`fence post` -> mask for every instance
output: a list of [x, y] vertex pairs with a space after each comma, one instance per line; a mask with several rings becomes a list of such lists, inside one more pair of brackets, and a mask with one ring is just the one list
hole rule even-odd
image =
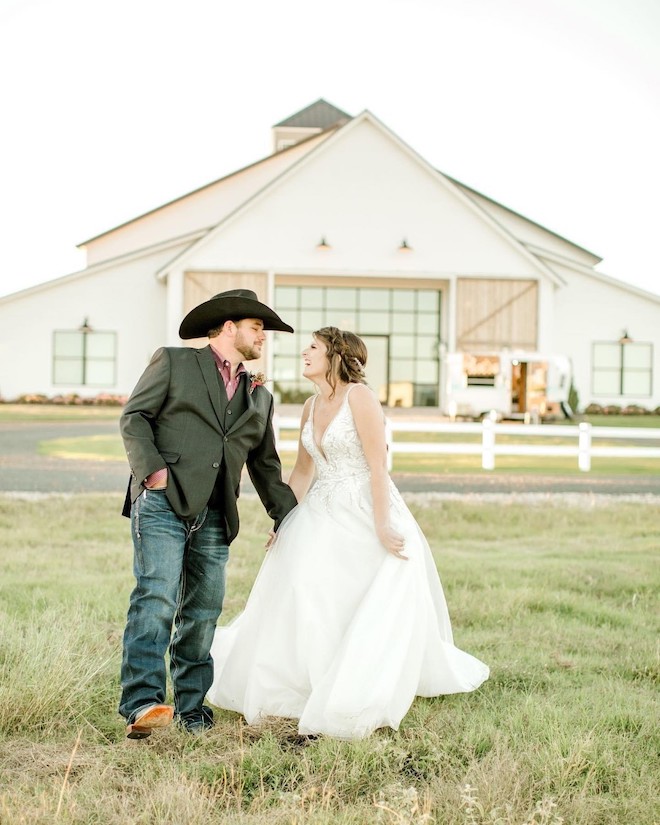
[[583, 422], [579, 424], [578, 448], [578, 462], [579, 470], [585, 472], [589, 472], [591, 468], [591, 443], [592, 439], [591, 430], [591, 424], [587, 422]]
[[488, 470], [493, 470], [495, 466], [495, 455], [494, 451], [495, 441], [495, 423], [489, 415], [483, 418], [482, 428], [482, 468]]
[[388, 472], [391, 472], [393, 467], [393, 438], [392, 427], [390, 419], [386, 417], [385, 420], [385, 435], [386, 441], [387, 463], [387, 468]]

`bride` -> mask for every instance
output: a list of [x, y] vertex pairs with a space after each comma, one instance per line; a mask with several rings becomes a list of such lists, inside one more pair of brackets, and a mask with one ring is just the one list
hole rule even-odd
[[416, 697], [473, 691], [489, 676], [488, 666], [454, 646], [446, 603], [428, 543], [387, 473], [385, 423], [380, 403], [364, 381], [367, 350], [359, 336], [330, 326], [316, 331], [303, 354], [303, 375], [315, 384], [318, 392], [305, 402], [298, 455], [289, 483], [300, 503], [282, 522], [265, 558], [243, 613], [230, 626], [217, 628], [213, 644], [214, 680], [207, 698], [217, 706], [239, 712], [252, 724], [269, 715], [298, 719], [301, 735], [323, 734], [346, 739], [359, 739], [386, 725], [396, 729]]

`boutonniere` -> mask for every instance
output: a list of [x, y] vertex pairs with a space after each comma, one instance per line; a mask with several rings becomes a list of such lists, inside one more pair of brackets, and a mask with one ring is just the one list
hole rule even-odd
[[263, 385], [267, 381], [263, 372], [257, 372], [255, 373], [249, 373], [250, 386], [248, 390], [249, 394], [253, 393], [255, 388]]

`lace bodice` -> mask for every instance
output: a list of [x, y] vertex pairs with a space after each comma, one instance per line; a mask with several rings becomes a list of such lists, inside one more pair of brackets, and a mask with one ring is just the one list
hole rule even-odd
[[318, 481], [331, 481], [335, 483], [342, 483], [351, 478], [358, 478], [363, 482], [369, 475], [369, 469], [355, 425], [348, 399], [352, 385], [346, 393], [339, 409], [327, 427], [318, 446], [314, 439], [314, 414], [316, 395], [312, 400], [310, 413], [301, 435], [302, 444], [312, 457], [315, 464]]
[[[355, 424], [348, 398], [350, 392], [355, 385], [350, 385], [339, 409], [325, 430], [320, 444], [316, 444], [314, 437], [314, 408], [317, 397], [313, 398], [309, 416], [301, 434], [302, 443], [313, 459], [316, 470], [316, 478], [305, 499], [308, 504], [330, 510], [333, 505], [339, 507], [354, 507], [372, 514], [373, 508], [370, 484], [370, 471]], [[400, 513], [405, 509], [405, 505], [393, 482], [389, 478], [390, 503], [395, 513]]]

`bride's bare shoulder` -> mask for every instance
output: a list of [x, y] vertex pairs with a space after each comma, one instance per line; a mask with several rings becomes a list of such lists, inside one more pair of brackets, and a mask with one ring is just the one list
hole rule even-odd
[[378, 412], [382, 417], [382, 409], [379, 401], [373, 390], [365, 384], [353, 384], [350, 389], [348, 399], [350, 405], [353, 412], [368, 414]]

